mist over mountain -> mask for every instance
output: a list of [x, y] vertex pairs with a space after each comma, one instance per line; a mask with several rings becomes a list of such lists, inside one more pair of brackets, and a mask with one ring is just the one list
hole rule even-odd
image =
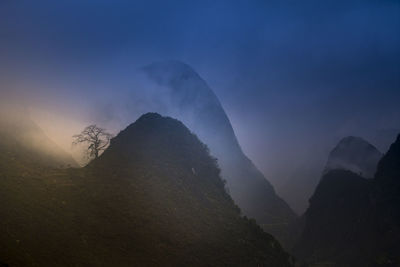
[[378, 162], [383, 156], [381, 152], [376, 148], [372, 145], [363, 139], [359, 137], [350, 136], [342, 139], [332, 151], [330, 152], [327, 163], [325, 168], [325, 172], [328, 172], [329, 170], [340, 169], [349, 170], [362, 176], [366, 178], [372, 178], [375, 174]]
[[[308, 159], [303, 159], [303, 163], [296, 167], [292, 166], [292, 170], [287, 177], [281, 177], [284, 182], [276, 189], [281, 195], [298, 214], [304, 213], [309, 204], [309, 199], [315, 190], [321, 178], [321, 173], [326, 173], [330, 170], [338, 169], [349, 170], [359, 174], [366, 178], [372, 178], [376, 171], [377, 164], [383, 155], [379, 149], [361, 137], [348, 136], [340, 139], [331, 145], [333, 148], [327, 148], [325, 153], [329, 153], [327, 161], [323, 157]], [[389, 130], [385, 131], [379, 131], [376, 135], [368, 136], [381, 148], [389, 147], [393, 140], [397, 135], [393, 134], [394, 130]]]
[[[329, 170], [322, 178], [310, 201], [310, 205], [304, 216], [304, 228], [300, 237], [294, 248], [294, 252], [297, 257], [313, 264], [330, 264], [334, 266], [398, 266], [400, 262], [400, 246], [398, 241], [400, 236], [400, 134], [388, 151], [378, 163], [377, 171], [373, 179], [367, 179], [354, 172], [342, 168]], [[375, 151], [371, 145], [361, 142], [368, 151]], [[345, 137], [345, 144], [349, 142]], [[350, 156], [354, 155], [350, 149]], [[368, 156], [365, 163], [369, 163]]]
[[173, 117], [180, 119], [204, 142], [209, 146], [211, 154], [218, 159], [218, 163], [222, 171], [222, 177], [226, 180], [229, 193], [245, 215], [255, 219], [269, 231], [275, 231], [268, 225], [283, 226], [295, 218], [295, 214], [283, 199], [279, 197], [270, 183], [243, 152], [238, 142], [228, 117], [215, 94], [203, 79], [188, 65], [178, 61], [164, 61], [151, 64], [142, 69], [149, 79], [158, 85], [157, 89], [162, 96], [167, 95], [167, 99], [162, 100]]
[[2, 0], [0, 4], [0, 267], [175, 266], [334, 267], [400, 267], [400, 140], [400, 0], [217, 1], [37, 0]]
[[5, 172], [0, 168], [0, 201], [8, 205], [0, 205], [0, 214], [5, 220], [0, 220], [0, 259], [12, 266], [68, 266], [72, 265], [93, 266], [276, 266], [292, 266], [290, 257], [273, 237], [265, 232], [252, 220], [241, 217], [239, 209], [227, 192], [215, 159], [211, 157], [206, 146], [179, 121], [152, 113], [144, 115], [113, 138], [109, 148], [97, 159], [84, 168], [72, 169], [53, 169], [45, 167], [40, 171], [28, 169], [22, 177], [18, 175], [19, 168]]
[[[65, 3], [46, 1], [37, 4], [9, 2], [1, 8], [2, 24], [0, 90], [2, 100], [9, 101], [6, 90], [13, 91], [16, 99], [41, 108], [47, 113], [65, 115], [80, 123], [76, 130], [88, 122], [103, 123], [108, 120], [118, 120], [113, 111], [113, 107], [122, 107], [125, 103], [118, 97], [128, 86], [134, 69], [155, 60], [175, 58], [190, 64], [213, 89], [218, 96], [235, 129], [235, 133], [246, 154], [267, 177], [277, 191], [298, 213], [302, 212], [310, 195], [308, 191], [297, 198], [286, 192], [287, 187], [292, 192], [307, 182], [308, 170], [299, 178], [295, 177], [305, 158], [314, 163], [325, 156], [341, 136], [358, 135], [370, 141], [382, 151], [386, 151], [392, 137], [381, 143], [372, 138], [380, 130], [399, 128], [399, 54], [398, 21], [399, 5], [396, 1], [332, 1], [328, 6], [314, 0], [306, 5], [264, 1], [240, 3], [226, 1], [216, 4], [212, 2], [186, 3], [137, 3], [117, 0], [117, 3], [85, 4], [78, 0]], [[54, 140], [66, 150], [73, 132]], [[57, 118], [50, 122], [60, 128], [72, 128], [70, 123], [62, 124]], [[118, 130], [132, 121], [131, 117], [115, 128], [105, 125], [109, 129]], [[133, 86], [129, 89], [146, 94], [147, 87]], [[320, 172], [325, 165], [325, 160], [311, 165]], [[129, 107], [151, 104], [133, 100]], [[314, 188], [320, 177], [318, 172], [312, 183]], [[66, 14], [76, 14], [73, 20]], [[52, 137], [46, 127], [41, 127]], [[297, 202], [302, 202], [301, 207], [297, 207]], [[155, 12], [155, 6], [161, 10]]]
[[0, 164], [11, 161], [33, 165], [37, 164], [54, 167], [74, 167], [78, 166], [74, 159], [69, 154], [64, 151], [45, 134], [30, 117], [28, 112], [18, 108], [12, 110], [0, 108], [0, 138], [1, 156]]

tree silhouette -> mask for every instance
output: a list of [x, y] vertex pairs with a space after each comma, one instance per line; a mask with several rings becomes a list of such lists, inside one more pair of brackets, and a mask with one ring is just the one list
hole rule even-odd
[[87, 150], [86, 150], [88, 158], [98, 158], [100, 152], [106, 149], [109, 144], [113, 134], [108, 133], [105, 129], [101, 128], [94, 124], [95, 125], [90, 125], [85, 128], [81, 133], [73, 136], [74, 141], [72, 143], [73, 146], [80, 144], [88, 144]]

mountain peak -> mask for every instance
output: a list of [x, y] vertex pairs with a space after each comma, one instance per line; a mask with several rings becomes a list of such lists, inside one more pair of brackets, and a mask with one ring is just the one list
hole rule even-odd
[[[400, 235], [397, 230], [400, 223], [399, 197], [400, 193], [400, 134], [388, 151], [379, 162], [375, 177], [375, 179], [366, 179], [353, 170], [336, 169], [327, 171], [321, 179], [310, 201], [310, 205], [304, 216], [304, 227], [299, 240], [294, 250], [295, 254], [300, 258], [306, 259], [310, 265], [321, 262], [329, 262], [336, 266], [376, 266], [378, 261], [388, 266], [399, 266], [400, 259], [399, 255], [400, 247], [398, 242]], [[363, 139], [355, 137], [347, 137], [342, 140], [331, 154], [343, 152], [346, 162], [351, 160], [361, 168], [365, 167], [365, 158], [360, 157], [359, 152], [365, 153], [366, 157], [370, 158], [373, 152], [377, 155], [375, 148]]]
[[[215, 159], [211, 157], [206, 146], [178, 120], [155, 113], [147, 113], [119, 133], [104, 152], [84, 168], [48, 171], [43, 172], [44, 179], [37, 179], [41, 169], [32, 174], [27, 173], [19, 179], [17, 175], [0, 175], [0, 199], [7, 204], [0, 208], [0, 214], [10, 214], [6, 220], [0, 220], [0, 236], [9, 238], [0, 239], [0, 247], [15, 243], [15, 237], [24, 240], [24, 249], [12, 250], [7, 260], [13, 265], [30, 265], [33, 261], [39, 266], [50, 266], [60, 262], [67, 266], [79, 261], [84, 266], [102, 265], [107, 266], [162, 266], [166, 264], [172, 266], [231, 266], [239, 264], [245, 266], [293, 266], [291, 258], [274, 238], [265, 232], [253, 221], [241, 216], [240, 211], [227, 192]], [[36, 235], [45, 240], [44, 247], [38, 249]], [[47, 229], [39, 234], [37, 229]], [[60, 218], [60, 220], [48, 220], [48, 218]], [[19, 190], [26, 187], [27, 193]]]
[[147, 113], [146, 113], [141, 116], [140, 116], [138, 120], [146, 120], [159, 119], [163, 117], [158, 113], [154, 112], [149, 112]]
[[372, 149], [376, 149], [375, 146], [374, 146], [367, 141], [361, 137], [355, 136], [348, 136], [341, 139], [335, 149], [351, 149], [357, 147], [367, 147], [372, 150]]
[[[172, 118], [162, 116], [158, 113], [154, 112], [148, 112], [150, 113], [146, 113], [140, 116], [135, 123], [136, 124], [144, 124], [155, 123], [158, 121], [165, 119], [170, 119]], [[133, 125], [132, 123], [131, 125]]]
[[[175, 261], [180, 262], [172, 265], [198, 265], [192, 260], [212, 263], [219, 261], [221, 265], [232, 265], [237, 262], [235, 258], [239, 250], [251, 266], [255, 261], [262, 265], [289, 266], [288, 257], [283, 251], [277, 241], [263, 231], [255, 223], [250, 228], [248, 219], [241, 217], [240, 211], [226, 190], [215, 158], [211, 157], [207, 148], [182, 122], [169, 117], [164, 117], [156, 113], [147, 113], [142, 116], [115, 137], [106, 151], [86, 168], [96, 177], [95, 184], [89, 188], [105, 184], [108, 192], [116, 192], [116, 199], [124, 199], [123, 203], [118, 202], [115, 206], [128, 205], [129, 215], [133, 209], [134, 217], [126, 226], [130, 229], [127, 233], [132, 236], [132, 232], [143, 234], [147, 239], [131, 239], [141, 246], [141, 251], [150, 251], [156, 255], [168, 251], [169, 262]], [[221, 252], [206, 255], [196, 252], [199, 258], [193, 259], [193, 245], [201, 244], [207, 239], [207, 249]], [[136, 217], [140, 219], [140, 229], [131, 223], [137, 223]], [[262, 260], [259, 255], [264, 257], [265, 251], [271, 255]], [[144, 226], [143, 221], [147, 222]]]
[[[177, 87], [175, 86], [185, 84], [189, 81], [197, 83], [205, 83], [197, 73], [188, 65], [180, 61], [174, 60], [168, 60], [162, 61], [154, 62], [142, 68], [142, 69], [149, 77], [151, 79], [162, 85], [167, 85]], [[203, 87], [191, 87], [185, 86], [182, 89], [188, 90], [193, 89], [198, 89]]]
[[[191, 133], [190, 132], [183, 123], [176, 119], [167, 116], [163, 116], [158, 113], [153, 112], [149, 112], [144, 114], [137, 119], [134, 123], [130, 124], [127, 128], [120, 132], [120, 134], [115, 137], [116, 140], [124, 138], [128, 134], [138, 129], [141, 130], [154, 130], [161, 127], [165, 129], [168, 125], [170, 129], [174, 127], [177, 129], [184, 129], [187, 133]], [[169, 131], [159, 132], [155, 132], [159, 135], [165, 134], [169, 134]]]
[[357, 142], [362, 143], [366, 143], [370, 144], [367, 141], [360, 137], [354, 136], [349, 136], [342, 138], [340, 142], [341, 143], [353, 143]]
[[374, 176], [378, 162], [382, 156], [382, 153], [374, 146], [362, 138], [354, 136], [349, 136], [340, 140], [336, 146], [330, 153], [327, 163], [326, 167], [326, 171], [336, 169], [340, 169], [349, 170], [361, 175], [367, 178], [371, 178]]
[[[236, 137], [232, 126], [218, 98], [202, 77], [186, 64], [179, 61], [170, 60], [153, 63], [141, 69], [149, 81], [155, 83], [157, 89], [164, 98], [165, 106], [169, 108], [167, 114], [180, 120], [208, 146], [212, 155], [218, 159], [218, 164], [221, 169], [222, 176], [226, 181], [231, 196], [241, 209], [244, 215], [256, 219], [267, 231], [271, 232], [275, 230], [267, 227], [271, 225], [285, 225], [296, 217], [294, 213], [284, 200], [277, 195], [273, 187], [263, 175], [243, 152]], [[280, 230], [276, 230], [278, 236]]]
[[139, 158], [144, 159], [149, 162], [167, 159], [169, 160], [181, 158], [182, 163], [186, 163], [189, 170], [194, 167], [193, 163], [196, 160], [191, 156], [196, 155], [197, 159], [205, 159], [209, 157], [208, 149], [181, 121], [168, 117], [164, 117], [157, 113], [146, 113], [140, 117], [134, 122], [112, 139], [109, 147], [98, 160], [93, 161], [95, 165], [97, 161], [101, 163], [117, 162], [120, 164], [131, 163], [131, 161]]

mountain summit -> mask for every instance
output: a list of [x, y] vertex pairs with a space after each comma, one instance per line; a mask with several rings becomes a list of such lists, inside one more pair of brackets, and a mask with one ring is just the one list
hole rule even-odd
[[349, 170], [362, 176], [366, 178], [372, 178], [375, 174], [379, 160], [383, 157], [382, 153], [374, 146], [369, 143], [365, 140], [359, 137], [349, 136], [344, 138], [343, 138], [331, 152], [328, 159], [326, 166], [326, 171], [337, 169]]
[[262, 230], [254, 221], [242, 217], [239, 210], [227, 192], [215, 159], [211, 157], [206, 146], [179, 121], [152, 112], [142, 116], [115, 137], [106, 151], [84, 168], [61, 169], [41, 172], [27, 173], [19, 179], [0, 170], [0, 201], [8, 204], [0, 206], [0, 215], [7, 220], [0, 220], [0, 253], [0, 258], [12, 266], [232, 266], [273, 266], [288, 267], [292, 266], [290, 257], [273, 237]]
[[160, 87], [160, 91], [170, 98], [166, 101], [171, 108], [170, 115], [177, 118], [187, 125], [200, 139], [209, 146], [211, 154], [218, 159], [219, 165], [222, 171], [222, 176], [227, 182], [227, 186], [231, 196], [241, 209], [245, 215], [254, 218], [269, 231], [275, 230], [267, 227], [273, 225], [285, 225], [296, 217], [294, 213], [284, 200], [279, 197], [272, 186], [242, 151], [235, 135], [230, 121], [216, 95], [203, 79], [188, 65], [178, 61], [164, 61], [154, 63], [143, 68], [143, 72], [147, 75], [148, 79]]
[[[206, 146], [180, 121], [154, 113], [149, 113], [144, 115], [113, 138], [109, 147], [100, 158], [93, 161], [87, 168], [102, 186], [96, 188], [102, 192], [106, 187], [109, 195], [98, 199], [104, 199], [104, 205], [111, 206], [112, 217], [125, 219], [109, 235], [127, 235], [132, 241], [131, 247], [138, 246], [138, 249], [130, 249], [131, 253], [145, 265], [148, 260], [145, 255], [149, 254], [162, 265], [166, 260], [176, 266], [211, 265], [258, 265], [289, 266], [288, 257], [273, 237], [263, 232], [256, 224], [240, 217], [240, 212], [225, 189], [224, 181], [220, 177], [220, 172], [215, 159], [211, 157]], [[116, 242], [115, 247], [123, 245]], [[144, 255], [137, 252], [144, 251]]]
[[[310, 205], [304, 216], [305, 224], [303, 232], [294, 249], [295, 255], [311, 264], [329, 264], [333, 266], [400, 266], [400, 186], [400, 134], [388, 151], [379, 162], [375, 176], [371, 179], [367, 179], [349, 170], [337, 169], [328, 171], [322, 178], [310, 201]], [[344, 144], [357, 142], [354, 146], [364, 148], [365, 153], [377, 155], [376, 151], [371, 145], [367, 145], [359, 139], [350, 138], [345, 140]]]

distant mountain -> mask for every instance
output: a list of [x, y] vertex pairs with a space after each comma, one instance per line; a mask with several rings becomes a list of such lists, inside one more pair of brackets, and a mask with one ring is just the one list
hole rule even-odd
[[144, 115], [113, 138], [109, 147], [101, 156], [82, 169], [61, 169], [48, 172], [27, 174], [23, 179], [0, 174], [0, 201], [8, 205], [0, 205], [0, 258], [12, 266], [220, 266], [292, 266], [290, 257], [272, 236], [264, 232], [254, 221], [240, 216], [239, 210], [227, 192], [215, 159], [211, 157], [206, 146], [179, 121], [152, 113]]
[[159, 95], [167, 99], [163, 101], [169, 106], [170, 115], [181, 120], [204, 142], [209, 146], [212, 155], [218, 159], [218, 163], [222, 171], [222, 176], [226, 181], [231, 196], [241, 209], [245, 215], [256, 219], [265, 229], [278, 235], [281, 227], [286, 225], [296, 217], [294, 213], [284, 200], [279, 197], [272, 186], [263, 175], [246, 156], [241, 149], [227, 115], [217, 97], [207, 84], [192, 68], [185, 64], [177, 61], [157, 62], [143, 68], [143, 72], [147, 75], [148, 79], [159, 86]]
[[26, 112], [20, 110], [4, 111], [0, 116], [0, 162], [2, 163], [9, 162], [3, 167], [7, 167], [8, 164], [18, 163], [25, 164], [32, 164], [37, 166], [60, 167], [74, 167], [78, 166], [71, 156], [63, 150], [49, 138], [45, 134], [30, 118]]
[[349, 170], [362, 176], [366, 178], [372, 178], [376, 171], [378, 161], [382, 158], [382, 154], [379, 150], [369, 143], [363, 139], [359, 137], [350, 136], [342, 139], [338, 144], [331, 152], [328, 159], [326, 166], [326, 171], [338, 169]]
[[310, 205], [305, 214], [305, 225], [301, 236], [294, 249], [295, 255], [311, 264], [330, 264], [334, 266], [400, 266], [400, 260], [400, 138], [400, 134], [396, 141], [379, 162], [376, 174], [373, 179], [366, 179], [348, 170], [331, 170], [324, 175], [310, 201]]
[[[299, 215], [304, 213], [309, 204], [309, 199], [315, 190], [321, 178], [321, 171], [325, 174], [331, 170], [340, 169], [345, 170], [349, 170], [361, 175], [366, 178], [373, 178], [376, 171], [377, 164], [379, 160], [384, 155], [376, 147], [360, 137], [354, 137], [350, 136], [341, 139], [330, 153], [328, 160], [314, 157], [312, 161], [308, 160], [304, 160], [300, 166], [292, 166], [292, 171], [286, 180], [277, 190], [281, 195]], [[390, 131], [390, 135], [384, 136], [383, 140], [388, 140], [393, 131]], [[379, 144], [375, 138], [372, 138], [374, 144]], [[397, 135], [392, 135], [395, 137], [390, 139], [391, 143]], [[391, 145], [389, 144], [387, 148]]]

